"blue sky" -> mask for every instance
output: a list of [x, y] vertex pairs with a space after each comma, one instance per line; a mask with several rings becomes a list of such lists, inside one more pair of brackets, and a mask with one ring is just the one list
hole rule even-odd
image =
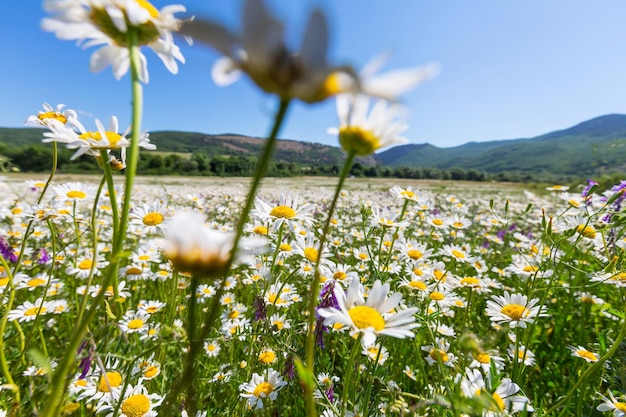
[[[619, 0], [590, 1], [586, 0], [444, 0], [365, 0], [266, 0], [271, 10], [286, 23], [289, 43], [298, 45], [309, 10], [317, 6], [326, 12], [331, 26], [331, 61], [360, 67], [380, 52], [392, 53], [385, 70], [437, 62], [441, 68], [440, 75], [402, 98], [407, 108], [409, 129], [404, 133], [410, 143], [430, 143], [443, 148], [468, 142], [531, 137], [570, 126], [604, 114], [626, 113], [626, 28], [626, 2]], [[97, 74], [89, 72], [88, 64], [93, 48], [85, 50], [40, 29], [40, 21], [45, 15], [40, 2], [32, 0], [5, 0], [0, 27], [3, 61], [0, 67], [0, 127], [19, 127], [30, 114], [36, 114], [44, 101], [54, 105], [61, 102], [76, 110], [87, 128], [94, 128], [93, 117], [106, 121], [116, 114], [123, 130], [128, 124], [130, 112], [130, 77], [115, 80], [109, 69]], [[144, 88], [145, 101], [143, 131], [180, 130], [215, 134], [228, 132], [265, 137], [276, 102], [244, 79], [228, 87], [215, 87], [210, 77], [210, 69], [217, 56], [212, 50], [196, 45], [190, 47], [178, 40], [187, 61], [175, 76], [169, 73], [150, 50], [143, 51], [149, 62], [150, 82]], [[327, 128], [338, 124], [333, 100], [310, 106], [297, 103], [292, 109], [280, 137], [336, 145], [336, 138], [325, 133]], [[235, 29], [240, 25], [242, 0], [152, 1], [158, 7], [173, 3], [185, 4], [190, 14], [211, 17]]]

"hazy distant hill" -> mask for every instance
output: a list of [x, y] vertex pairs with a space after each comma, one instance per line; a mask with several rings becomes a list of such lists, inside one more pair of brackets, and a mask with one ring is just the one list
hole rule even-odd
[[393, 166], [426, 167], [444, 169], [460, 168], [467, 169], [476, 169], [492, 173], [512, 171], [527, 171], [580, 176], [626, 171], [626, 115], [612, 114], [592, 119], [570, 128], [549, 133], [534, 138], [480, 142], [470, 142], [460, 146], [449, 148], [441, 148], [428, 144], [413, 144], [400, 146], [381, 152], [377, 156], [384, 165]]
[[[463, 145], [449, 148], [440, 148], [430, 144], [412, 144], [395, 147], [368, 158], [358, 160], [363, 165], [380, 165], [392, 167], [433, 168], [448, 170], [456, 168], [482, 171], [493, 174], [506, 172], [531, 173], [533, 178], [540, 178], [543, 174], [555, 176], [581, 177], [612, 173], [626, 172], [626, 115], [610, 114], [589, 120], [570, 128], [545, 134], [534, 138], [480, 142], [470, 142]], [[202, 133], [171, 131], [150, 132], [150, 137], [160, 153], [177, 153], [181, 154], [200, 153], [209, 157], [224, 156], [258, 156], [265, 139], [232, 134], [211, 135]], [[345, 158], [344, 152], [338, 147], [287, 140], [278, 140], [275, 160], [312, 166], [323, 165], [341, 165]], [[0, 128], [0, 157], [5, 149], [41, 144], [43, 129], [29, 128]]]

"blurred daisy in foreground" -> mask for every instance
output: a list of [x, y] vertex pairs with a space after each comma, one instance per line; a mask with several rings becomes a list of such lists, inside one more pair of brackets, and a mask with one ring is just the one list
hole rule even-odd
[[414, 337], [413, 328], [418, 327], [413, 315], [418, 308], [397, 309], [402, 301], [402, 293], [395, 293], [389, 296], [389, 284], [383, 284], [378, 280], [373, 284], [366, 301], [359, 280], [354, 279], [350, 284], [346, 295], [340, 285], [334, 286], [334, 294], [340, 308], [331, 307], [318, 310], [318, 314], [325, 319], [323, 325], [328, 326], [339, 323], [350, 327], [350, 336], [362, 335], [361, 342], [363, 346], [369, 346], [375, 343], [377, 335], [385, 335], [398, 338]]
[[[180, 213], [173, 217], [165, 233], [164, 251], [165, 255], [179, 271], [194, 273], [202, 277], [212, 278], [223, 274], [228, 266], [233, 248], [235, 237], [233, 233], [219, 231], [205, 226], [204, 216], [199, 213], [187, 211]], [[263, 252], [266, 248], [265, 240], [250, 238], [245, 238], [240, 240], [237, 256], [237, 261], [254, 261], [253, 255]]]
[[256, 409], [262, 409], [264, 406], [264, 401], [272, 401], [276, 400], [279, 391], [287, 384], [279, 373], [272, 369], [267, 369], [265, 373], [261, 375], [254, 373], [250, 381], [243, 383], [239, 386], [240, 396], [247, 399], [249, 408]]
[[[170, 72], [176, 74], [178, 70], [177, 60], [184, 63], [184, 58], [178, 47], [174, 44], [172, 31], [177, 31], [182, 22], [173, 15], [186, 10], [183, 5], [169, 5], [159, 10], [146, 0], [46, 0], [43, 8], [54, 16], [42, 19], [41, 25], [44, 30], [54, 32], [59, 39], [77, 41], [80, 46], [102, 46], [92, 54], [90, 61], [90, 70], [97, 73], [111, 64], [114, 77], [119, 79], [128, 72], [130, 66], [129, 37], [129, 28], [136, 34], [136, 46], [147, 45], [156, 53]], [[139, 51], [139, 79], [146, 84], [148, 80], [147, 60], [145, 56]]]

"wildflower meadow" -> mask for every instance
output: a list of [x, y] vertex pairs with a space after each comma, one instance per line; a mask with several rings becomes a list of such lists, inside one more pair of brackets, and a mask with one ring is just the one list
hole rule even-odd
[[[25, 124], [42, 127], [42, 140], [54, 149], [46, 178], [0, 177], [0, 416], [327, 416], [565, 416], [626, 415], [626, 269], [623, 207], [626, 181], [604, 191], [591, 179], [576, 189], [560, 185], [532, 191], [497, 184], [442, 186], [413, 182], [367, 186], [347, 177], [354, 158], [403, 142], [401, 95], [438, 73], [433, 65], [379, 73], [383, 59], [376, 58], [364, 69], [328, 62], [328, 24], [321, 10], [311, 12], [299, 47], [292, 51], [282, 37], [284, 27], [261, 0], [245, 1], [242, 33], [235, 33], [218, 22], [192, 18], [181, 4], [158, 9], [146, 0], [45, 0], [42, 29], [94, 49], [89, 66], [95, 72], [111, 67], [115, 79], [130, 80], [131, 127], [121, 129], [115, 116], [86, 127], [71, 106], [36, 103]], [[149, 179], [137, 172], [138, 154], [156, 149], [142, 128], [143, 88], [149, 88], [149, 60], [142, 52], [150, 49], [173, 75], [185, 60], [176, 42], [191, 41], [222, 53], [208, 77], [225, 86], [246, 75], [277, 103], [252, 179], [180, 181]], [[339, 124], [334, 130], [347, 158], [338, 178], [316, 182], [285, 181], [268, 186], [265, 176], [278, 135], [293, 102], [313, 103], [335, 99]], [[102, 169], [102, 176], [71, 178], [55, 174], [58, 145], [77, 150], [73, 158], [89, 158]]]

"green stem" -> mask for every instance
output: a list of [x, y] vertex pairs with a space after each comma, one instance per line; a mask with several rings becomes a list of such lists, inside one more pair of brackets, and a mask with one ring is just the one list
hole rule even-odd
[[[310, 290], [310, 296], [308, 308], [308, 326], [305, 351], [306, 355], [306, 367], [310, 375], [314, 375], [315, 332], [315, 310], [318, 302], [320, 279], [320, 263], [330, 226], [343, 185], [351, 167], [353, 161], [356, 153], [352, 152], [346, 158], [343, 169], [341, 173], [333, 199], [330, 206], [320, 239], [318, 254], [318, 258], [315, 265], [314, 275]], [[307, 405], [307, 416], [314, 417], [317, 415], [313, 394], [314, 388], [310, 387], [305, 390], [305, 397]]]
[[104, 172], [104, 178], [103, 178], [106, 182], [110, 200], [113, 220], [113, 236], [117, 236], [117, 231], [119, 227], [119, 218], [118, 207], [115, 188], [111, 169], [108, 163], [108, 152], [104, 149], [100, 149], [100, 159], [101, 159]]
[[19, 404], [21, 400], [20, 397], [19, 388], [16, 386], [11, 374], [7, 360], [6, 361], [4, 338], [6, 326], [8, 319], [8, 314], [12, 307], [15, 296], [15, 291], [13, 287], [13, 275], [4, 257], [0, 253], [0, 262], [7, 274], [9, 280], [7, 286], [9, 290], [9, 295], [7, 303], [5, 305], [5, 312], [0, 323], [0, 367], [7, 384], [15, 388], [14, 404]]
[[102, 283], [101, 290], [93, 300], [91, 306], [85, 314], [83, 320], [77, 323], [62, 360], [52, 377], [50, 388], [50, 393], [46, 408], [42, 411], [42, 417], [51, 417], [59, 415], [60, 409], [66, 394], [66, 383], [75, 361], [77, 350], [86, 332], [89, 325], [100, 309], [107, 287], [116, 279], [125, 240], [131, 201], [132, 188], [138, 161], [138, 149], [141, 126], [142, 100], [142, 89], [138, 70], [140, 63], [139, 47], [137, 43], [137, 28], [128, 27], [128, 40], [130, 59], [130, 66], [132, 93], [132, 122], [131, 145], [129, 149], [126, 176], [125, 191], [121, 217], [119, 222], [118, 235], [114, 237], [113, 249], [110, 263]]
[[[342, 394], [344, 399], [344, 405], [342, 413], [342, 417], [345, 417], [349, 403], [348, 399], [350, 397], [349, 393], [351, 392], [354, 394], [357, 391], [351, 387], [353, 376], [357, 373], [355, 367], [355, 363], [356, 357], [360, 349], [361, 345], [362, 333], [359, 333], [358, 337], [355, 341], [346, 367], [344, 370], [344, 379], [345, 383], [343, 386]], [[354, 405], [354, 400], [355, 396], [353, 394], [352, 398]]]

